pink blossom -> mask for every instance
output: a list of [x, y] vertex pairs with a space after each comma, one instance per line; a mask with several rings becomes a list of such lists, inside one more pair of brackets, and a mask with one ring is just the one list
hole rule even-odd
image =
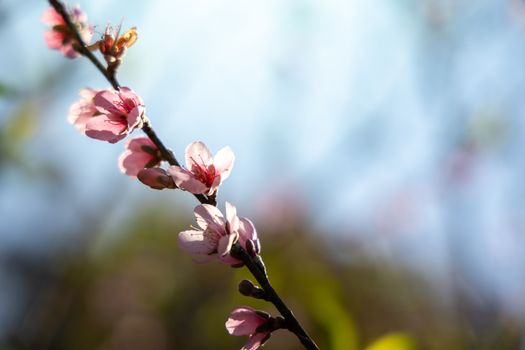
[[73, 124], [80, 132], [85, 133], [86, 129], [86, 125], [90, 118], [96, 115], [99, 115], [100, 113], [96, 107], [93, 100], [95, 95], [100, 91], [89, 88], [85, 88], [80, 90], [79, 94], [82, 99], [70, 106], [68, 121]]
[[156, 146], [148, 137], [142, 136], [131, 139], [125, 144], [125, 150], [121, 155], [118, 162], [120, 170], [127, 175], [136, 177], [139, 171], [145, 168], [150, 168], [155, 167], [161, 163], [161, 157], [159, 151]]
[[[86, 135], [89, 137], [113, 143], [117, 142], [124, 138], [136, 128], [141, 128], [143, 123], [145, 108], [141, 98], [132, 90], [123, 86], [120, 90], [108, 89], [97, 92], [91, 100], [97, 112], [90, 117], [81, 114], [76, 118], [70, 115], [70, 119], [80, 120], [77, 126], [84, 124], [83, 129]], [[89, 106], [84, 109], [92, 111], [92, 106], [87, 103]]]
[[198, 227], [179, 233], [179, 241], [182, 249], [195, 256], [200, 257], [197, 261], [202, 262], [206, 262], [218, 258], [225, 263], [232, 265], [239, 265], [243, 262], [234, 258], [229, 255], [232, 245], [238, 242], [245, 249], [248, 241], [252, 241], [255, 247], [259, 247], [259, 243], [254, 225], [251, 221], [246, 218], [238, 217], [236, 207], [226, 201], [226, 219], [219, 209], [211, 205], [205, 204], [197, 206], [194, 210]]
[[201, 194], [205, 193], [209, 195], [214, 194], [222, 182], [228, 178], [233, 167], [235, 157], [230, 147], [225, 147], [218, 151], [214, 158], [204, 143], [200, 142], [194, 142], [187, 146], [185, 152], [186, 168], [177, 166], [171, 166], [169, 171], [178, 187], [195, 194]]
[[[49, 48], [60, 50], [67, 58], [75, 58], [81, 55], [72, 47], [76, 42], [73, 32], [68, 28], [63, 18], [54, 8], [50, 7], [44, 13], [41, 20], [46, 24], [52, 26], [49, 30], [44, 32], [44, 38]], [[93, 29], [87, 22], [87, 17], [78, 6], [69, 11], [70, 18], [77, 28], [83, 41], [88, 45], [93, 35]]]
[[174, 189], [175, 185], [172, 178], [168, 174], [165, 170], [159, 167], [155, 167], [153, 168], [149, 168], [143, 169], [138, 172], [137, 177], [139, 181], [148, 186], [154, 189], [163, 190], [161, 189], [169, 188]]
[[248, 340], [241, 350], [255, 350], [262, 346], [270, 336], [271, 331], [266, 331], [258, 332], [257, 329], [268, 322], [268, 318], [262, 316], [253, 309], [248, 307], [241, 307], [233, 310], [230, 314], [228, 319], [225, 324], [227, 330], [230, 335], [239, 336], [249, 336]]

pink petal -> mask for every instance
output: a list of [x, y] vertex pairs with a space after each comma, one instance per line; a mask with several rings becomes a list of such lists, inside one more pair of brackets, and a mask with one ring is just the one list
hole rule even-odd
[[225, 209], [227, 222], [229, 223], [230, 229], [230, 233], [238, 231], [239, 227], [239, 219], [237, 216], [237, 211], [235, 206], [228, 202], [225, 202]]
[[251, 336], [241, 350], [255, 350], [262, 346], [269, 338], [270, 334], [269, 332], [264, 332], [262, 333], [257, 333]]
[[79, 93], [78, 93], [81, 98], [92, 102], [95, 95], [100, 91], [90, 88], [83, 88], [79, 90]]
[[107, 89], [101, 91], [95, 95], [94, 100], [93, 98], [95, 104], [99, 109], [102, 113], [109, 113], [119, 115], [126, 115], [126, 111], [122, 108], [122, 102], [119, 95], [117, 90], [112, 89]]
[[188, 169], [192, 169], [194, 162], [207, 166], [212, 163], [212, 157], [211, 153], [207, 147], [203, 142], [197, 141], [193, 142], [186, 147], [185, 153], [185, 157], [186, 165]]
[[221, 257], [225, 257], [229, 256], [229, 253], [233, 244], [234, 244], [238, 237], [238, 235], [236, 234], [229, 234], [231, 235], [226, 235], [221, 237], [219, 240], [217, 247], [217, 252]]
[[103, 115], [92, 117], [86, 124], [86, 135], [89, 137], [109, 142], [114, 143], [124, 138], [127, 134], [127, 125], [120, 122], [117, 122], [109, 118], [109, 116], [103, 114]]
[[64, 34], [53, 30], [49, 30], [44, 32], [44, 39], [49, 48], [54, 49], [58, 49], [62, 47], [64, 38]]
[[177, 186], [182, 189], [189, 192], [196, 194], [200, 194], [205, 193], [207, 189], [206, 185], [201, 182], [189, 171], [183, 168], [176, 166], [171, 166], [168, 171], [173, 178]]
[[82, 132], [85, 132], [86, 124], [90, 118], [94, 116], [98, 112], [92, 101], [93, 96], [97, 93], [95, 90], [87, 88], [88, 89], [81, 89], [79, 94], [82, 98], [81, 100], [71, 105], [69, 110], [68, 121], [73, 124], [74, 124], [76, 128]]
[[150, 147], [153, 149], [157, 148], [155, 144], [148, 138], [150, 137], [143, 136], [139, 136], [130, 140], [126, 143], [125, 148], [135, 152], [143, 152], [143, 146]]
[[256, 230], [253, 224], [249, 219], [243, 217], [238, 219], [240, 219], [239, 231], [238, 229], [239, 235], [239, 241], [243, 248], [246, 248], [246, 241], [249, 240], [254, 240], [254, 241], [258, 239]]
[[229, 146], [227, 146], [218, 151], [213, 160], [213, 163], [217, 172], [221, 175], [221, 182], [227, 179], [229, 176], [234, 164], [235, 156], [233, 152]]
[[220, 227], [224, 227], [224, 219], [223, 215], [217, 207], [207, 204], [202, 204], [195, 207], [194, 212], [196, 219], [197, 223], [202, 229], [206, 229], [210, 224], [214, 224]]
[[127, 175], [132, 176], [137, 176], [138, 172], [146, 167], [146, 163], [147, 164], [152, 161], [154, 157], [147, 153], [143, 152], [134, 152], [130, 150], [125, 150], [119, 158], [119, 167], [121, 171]]
[[74, 49], [72, 43], [70, 42], [67, 44], [63, 45], [60, 49], [60, 50], [65, 57], [73, 59], [74, 58], [76, 58], [80, 56], [80, 53]]
[[205, 255], [210, 254], [214, 252], [216, 247], [211, 244], [210, 240], [207, 240], [203, 234], [203, 231], [191, 230], [187, 230], [179, 233], [179, 242], [182, 249], [192, 254], [201, 255]]
[[49, 7], [43, 14], [41, 19], [43, 23], [52, 26], [63, 24], [65, 23], [65, 22], [62, 17], [53, 7]]
[[127, 87], [122, 87], [119, 91], [120, 97], [122, 101], [124, 101], [129, 100], [132, 105], [139, 106], [143, 106], [144, 104], [141, 98], [131, 89]]
[[257, 314], [254, 309], [247, 307], [241, 307], [233, 310], [230, 314], [228, 319], [225, 324], [226, 328], [230, 335], [238, 336], [249, 335], [255, 333], [258, 327], [267, 321], [262, 317]]
[[134, 130], [136, 128], [141, 128], [143, 124], [144, 107], [140, 106], [136, 106], [138, 107], [133, 108], [126, 117], [130, 131]]
[[222, 182], [221, 177], [219, 174], [214, 180], [212, 184], [207, 192], [207, 195], [211, 195], [215, 193]]

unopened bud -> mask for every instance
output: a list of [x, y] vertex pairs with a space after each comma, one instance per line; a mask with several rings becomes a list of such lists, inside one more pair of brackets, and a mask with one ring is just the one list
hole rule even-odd
[[258, 299], [267, 300], [267, 297], [265, 291], [261, 288], [257, 286], [256, 286], [249, 280], [242, 280], [239, 285], [238, 289], [241, 294], [245, 296], [252, 297]]
[[174, 181], [164, 169], [157, 167], [153, 168], [141, 169], [137, 175], [137, 178], [144, 184], [154, 189], [158, 189], [159, 190], [167, 188], [171, 189], [176, 188]]

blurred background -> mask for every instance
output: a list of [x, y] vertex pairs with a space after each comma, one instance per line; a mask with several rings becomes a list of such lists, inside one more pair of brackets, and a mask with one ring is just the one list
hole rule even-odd
[[[521, 0], [266, 0], [118, 1], [79, 1], [99, 37], [108, 23], [138, 26], [139, 40], [128, 52], [119, 74], [122, 84], [131, 87], [144, 98], [148, 114], [161, 137], [181, 159], [186, 144], [203, 139], [214, 152], [229, 144], [238, 156], [232, 176], [223, 184], [219, 198], [237, 204], [240, 215], [252, 218], [258, 230], [272, 281], [323, 349], [347, 350], [482, 349], [525, 349], [525, 158], [522, 151], [525, 147], [525, 2]], [[65, 119], [80, 87], [106, 88], [108, 84], [86, 59], [68, 60], [45, 46], [40, 16], [47, 6], [44, 0], [4, 0], [0, 2], [0, 226], [0, 350], [35, 349], [239, 349], [246, 339], [228, 336], [223, 324], [232, 308], [245, 304], [275, 313], [271, 306], [237, 295], [235, 286], [248, 274], [217, 263], [197, 265], [177, 247], [177, 233], [193, 223], [194, 198], [179, 191], [154, 191], [119, 173], [116, 162], [124, 143], [112, 145], [82, 136]], [[294, 337], [279, 330], [266, 345], [267, 349], [302, 349]]]

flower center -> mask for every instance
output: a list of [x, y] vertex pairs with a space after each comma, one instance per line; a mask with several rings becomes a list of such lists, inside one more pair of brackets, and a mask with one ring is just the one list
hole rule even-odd
[[216, 171], [213, 164], [207, 166], [203, 163], [205, 162], [199, 163], [192, 158], [191, 159], [193, 163], [192, 166], [192, 171], [199, 181], [203, 183], [208, 187], [211, 187], [214, 181], [219, 175]]

